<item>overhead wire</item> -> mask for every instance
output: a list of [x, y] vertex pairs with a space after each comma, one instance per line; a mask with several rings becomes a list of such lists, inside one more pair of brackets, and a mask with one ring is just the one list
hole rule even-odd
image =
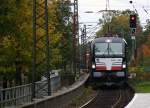
[[[92, 33], [90, 32], [98, 29], [98, 27], [96, 27], [100, 24], [98, 24], [96, 25], [90, 29], [90, 30], [85, 33], [90, 34]], [[88, 35], [87, 37], [89, 37]], [[80, 35], [80, 37], [81, 37], [81, 36]]]
[[150, 12], [149, 14], [148, 10], [145, 9], [144, 6], [142, 7], [143, 9], [146, 13], [146, 14], [150, 15]]
[[96, 25], [86, 32], [89, 33], [92, 31], [94, 30], [92, 29], [94, 29], [100, 24], [98, 24]]
[[[93, 40], [95, 38], [96, 35], [93, 34], [96, 34], [96, 32], [95, 32], [100, 27], [98, 26], [99, 24], [97, 24], [95, 27], [92, 28], [92, 30], [93, 32], [90, 33], [86, 33], [91, 35], [86, 37], [86, 41], [85, 42], [89, 42], [92, 39]], [[93, 30], [94, 29], [94, 30]], [[91, 31], [91, 30], [90, 30]], [[93, 35], [93, 36], [92, 36]]]
[[[92, 31], [88, 37], [87, 35], [87, 40], [91, 38], [96, 38], [94, 36], [96, 36], [96, 30], [100, 27], [98, 25], [93, 31], [93, 33]], [[95, 35], [94, 35], [94, 34], [95, 34]]]
[[[148, 9], [145, 9], [144, 5], [141, 5], [141, 4], [137, 4], [140, 5], [146, 14], [148, 15], [150, 15], [150, 13], [148, 12]], [[133, 8], [138, 15], [138, 12], [136, 8], [135, 5], [133, 5]], [[148, 3], [147, 3], [147, 7], [148, 7]], [[147, 1], [148, 2], [148, 1]]]

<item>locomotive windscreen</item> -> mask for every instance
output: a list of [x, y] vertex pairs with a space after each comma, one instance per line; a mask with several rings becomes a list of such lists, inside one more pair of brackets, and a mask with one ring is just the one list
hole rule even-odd
[[121, 43], [113, 43], [109, 42], [111, 43], [95, 43], [95, 47], [94, 50], [96, 56], [100, 56], [102, 55], [105, 56], [103, 55], [110, 56], [119, 55], [123, 55], [123, 51], [124, 53], [123, 48], [123, 44]]

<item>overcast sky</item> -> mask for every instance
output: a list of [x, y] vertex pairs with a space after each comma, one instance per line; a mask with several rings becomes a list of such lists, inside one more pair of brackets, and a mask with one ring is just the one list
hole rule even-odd
[[[89, 25], [93, 25], [86, 28], [90, 28], [86, 30], [88, 31], [87, 36], [91, 38], [89, 38], [91, 41], [92, 37], [93, 37], [98, 29], [96, 29], [100, 27], [98, 25], [97, 27], [98, 19], [102, 17], [101, 16], [102, 14], [100, 13], [96, 13], [101, 10], [105, 10], [106, 8], [106, 1], [109, 1], [109, 9], [114, 10], [125, 10], [127, 9], [134, 10], [136, 9], [139, 15], [141, 24], [144, 28], [144, 26], [146, 23], [146, 19], [150, 19], [150, 0], [132, 0], [133, 3], [131, 4], [129, 1], [131, 0], [78, 0], [79, 4], [79, 23], [84, 22], [84, 24]], [[84, 13], [87, 11], [92, 11], [95, 13]], [[79, 24], [79, 28], [82, 28], [83, 26], [83, 24]], [[92, 23], [86, 23], [88, 22], [94, 22]], [[133, 8], [133, 4], [134, 6], [136, 8]], [[146, 9], [147, 13], [145, 11]], [[144, 6], [144, 10], [143, 8]]]
[[[106, 8], [106, 1], [108, 0], [78, 0], [79, 2], [79, 21], [82, 22], [98, 22], [98, 18], [99, 19], [101, 15], [100, 13], [95, 13], [97, 12], [101, 10], [107, 9]], [[133, 10], [133, 6], [132, 5], [134, 5], [136, 9], [137, 10], [140, 17], [140, 22], [141, 20], [142, 25], [144, 25], [145, 21], [150, 18], [150, 0], [132, 0], [134, 2], [131, 4], [129, 2], [130, 0], [109, 0], [109, 3], [110, 9], [115, 10], [122, 10], [129, 9]], [[87, 11], [93, 11], [94, 13], [84, 13]], [[147, 11], [148, 13], [145, 12], [143, 8], [144, 7]]]

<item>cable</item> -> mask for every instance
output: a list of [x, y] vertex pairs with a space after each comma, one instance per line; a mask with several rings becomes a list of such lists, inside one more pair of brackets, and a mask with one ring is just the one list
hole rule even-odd
[[110, 5], [109, 0], [108, 1], [108, 8], [110, 11]]
[[94, 30], [92, 29], [94, 29], [100, 24], [98, 24], [96, 25], [86, 32], [89, 33], [92, 31]]
[[[92, 35], [97, 33], [95, 31], [100, 27], [96, 27], [95, 30], [94, 29], [92, 33], [90, 33], [90, 36], [87, 36], [87, 41], [89, 37], [90, 39]], [[95, 36], [96, 36], [96, 35], [95, 34]], [[94, 38], [95, 38], [95, 37], [94, 36]]]
[[107, 0], [106, 1], [106, 11], [107, 9]]
[[149, 15], [150, 15], [146, 9], [143, 7], [145, 6], [142, 7], [145, 12]]
[[138, 14], [138, 12], [134, 5], [132, 5], [135, 12]]
[[[96, 32], [94, 31], [98, 29], [98, 27], [96, 27], [95, 30], [93, 30], [92, 34], [91, 32], [89, 37], [88, 35], [85, 41], [86, 42], [87, 42], [91, 39], [93, 39], [97, 36], [95, 34]], [[92, 37], [92, 35], [93, 35], [93, 36]]]

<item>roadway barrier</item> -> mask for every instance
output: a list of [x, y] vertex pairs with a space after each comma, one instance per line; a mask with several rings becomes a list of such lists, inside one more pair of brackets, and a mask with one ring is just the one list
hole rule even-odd
[[83, 94], [84, 83], [85, 83], [89, 76], [89, 74], [85, 74], [83, 75], [72, 85], [66, 88], [64, 88], [56, 93], [55, 93], [51, 96], [46, 96], [45, 98], [41, 99], [37, 99], [31, 103], [21, 106], [20, 108], [65, 108], [68, 104], [72, 102], [72, 101], [75, 97], [80, 96]]

